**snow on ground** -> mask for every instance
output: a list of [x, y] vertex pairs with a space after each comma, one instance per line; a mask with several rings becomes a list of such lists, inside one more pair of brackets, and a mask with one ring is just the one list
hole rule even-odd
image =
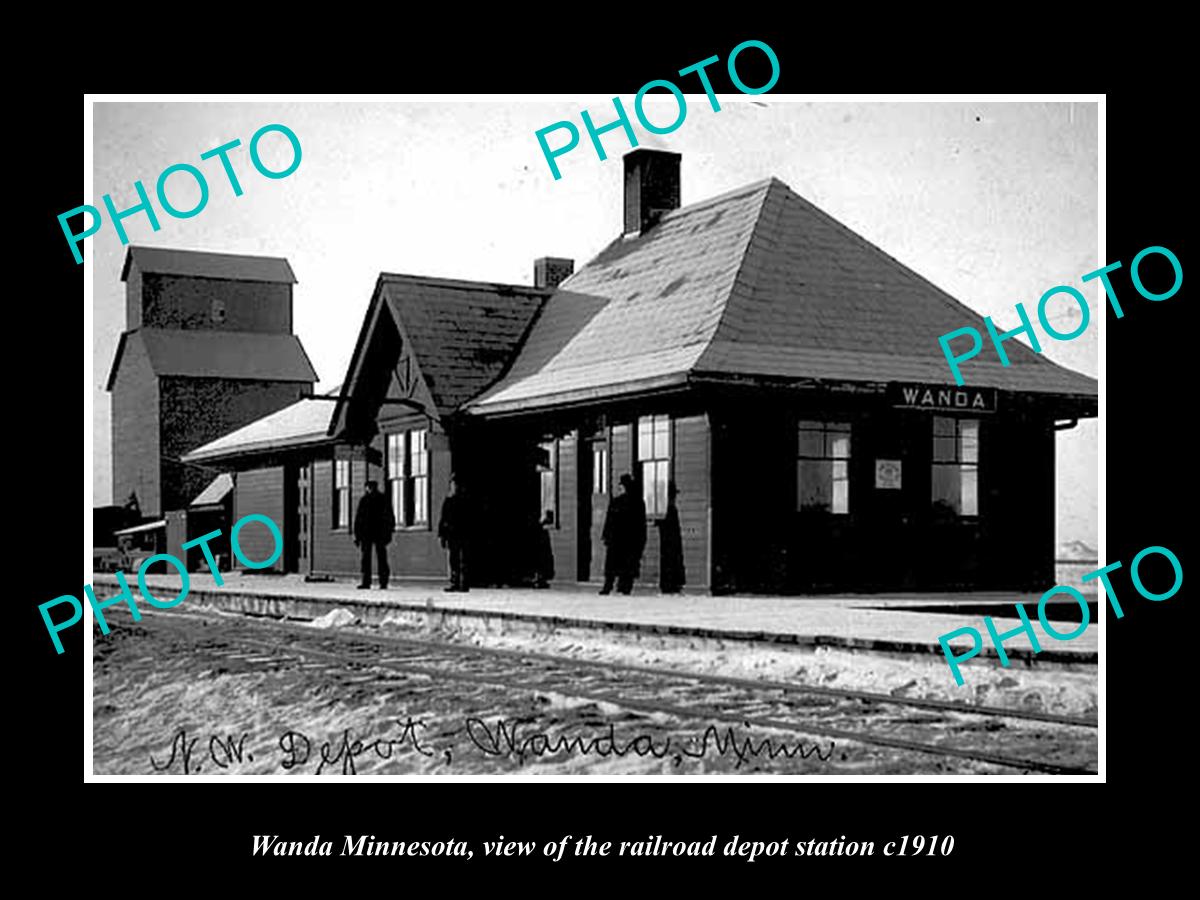
[[970, 660], [962, 665], [965, 685], [958, 687], [942, 654], [894, 654], [827, 647], [809, 648], [763, 643], [574, 628], [557, 628], [459, 618], [450, 626], [428, 626], [413, 616], [391, 615], [378, 627], [385, 633], [505, 649], [526, 650], [590, 660], [615, 662], [716, 675], [789, 682], [890, 694], [894, 696], [928, 698], [1090, 717], [1097, 714], [1097, 669], [1096, 665], [1016, 662], [1004, 669], [995, 658]]

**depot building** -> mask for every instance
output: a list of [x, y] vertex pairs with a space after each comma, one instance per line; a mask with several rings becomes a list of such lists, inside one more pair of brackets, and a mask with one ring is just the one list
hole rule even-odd
[[331, 397], [305, 397], [183, 454], [182, 464], [233, 475], [233, 517], [264, 513], [281, 525], [286, 545], [277, 567], [310, 575], [354, 575], [359, 564], [349, 527], [366, 479], [376, 480], [391, 499], [397, 525], [389, 551], [394, 577], [443, 577], [447, 565], [436, 535], [438, 513], [453, 472], [465, 487], [474, 511], [470, 577], [474, 584], [521, 584], [528, 576], [542, 515], [549, 511], [557, 582], [597, 582], [603, 574], [603, 515], [623, 473], [633, 475], [650, 520], [640, 581], [657, 584], [660, 520], [673, 502], [679, 512], [687, 589], [717, 593], [937, 589], [1044, 589], [1054, 583], [1055, 433], [1097, 413], [1097, 382], [1011, 342], [1009, 367], [976, 359], [967, 386], [955, 387], [936, 337], [967, 324], [984, 331], [983, 319], [773, 178], [681, 207], [680, 155], [641, 148], [624, 157], [624, 207], [613, 211], [613, 241], [576, 272], [571, 259], [538, 258], [532, 287], [384, 273], [378, 276], [343, 384]]

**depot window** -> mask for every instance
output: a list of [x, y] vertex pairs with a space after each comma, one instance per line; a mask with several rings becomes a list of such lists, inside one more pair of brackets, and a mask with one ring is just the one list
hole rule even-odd
[[551, 516], [551, 521], [557, 527], [559, 519], [558, 512], [558, 443], [555, 439], [539, 444], [538, 465], [540, 488], [540, 515], [544, 518], [548, 512]]
[[429, 515], [428, 429], [420, 428], [388, 434], [385, 440], [385, 461], [388, 493], [397, 528], [428, 526]]
[[351, 460], [347, 458], [334, 459], [333, 478], [333, 501], [332, 520], [336, 529], [348, 529], [350, 522]]
[[609, 489], [609, 457], [607, 445], [595, 445], [593, 449], [593, 483], [592, 494], [607, 494]]
[[850, 423], [803, 421], [798, 423], [798, 447], [797, 458], [798, 508], [802, 511], [823, 511], [840, 515], [849, 514], [849, 466], [851, 450], [851, 427]]
[[962, 517], [978, 516], [979, 421], [972, 419], [934, 416], [933, 422], [932, 502], [934, 506], [949, 510]]
[[643, 498], [648, 516], [663, 516], [667, 513], [671, 457], [671, 421], [669, 415], [643, 416], [638, 421], [638, 457], [641, 467]]

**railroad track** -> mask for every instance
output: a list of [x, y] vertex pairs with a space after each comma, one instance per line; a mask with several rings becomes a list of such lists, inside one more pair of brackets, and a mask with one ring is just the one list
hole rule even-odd
[[[427, 679], [559, 695], [639, 712], [827, 738], [926, 755], [975, 761], [1025, 772], [1060, 774], [1095, 774], [1087, 750], [1095, 742], [1096, 721], [1032, 710], [1019, 710], [801, 684], [697, 673], [633, 664], [578, 659], [539, 652], [463, 645], [353, 630], [320, 630], [291, 621], [258, 616], [241, 618], [254, 623], [255, 633], [237, 632], [234, 641], [265, 655], [262, 659], [280, 663], [315, 660]], [[1015, 734], [1018, 742], [1035, 745], [1047, 738], [1076, 735], [1077, 752], [1046, 758], [997, 752], [996, 745]], [[231, 622], [237, 618], [176, 611], [157, 618], [154, 628], [170, 623], [177, 628], [190, 620]]]

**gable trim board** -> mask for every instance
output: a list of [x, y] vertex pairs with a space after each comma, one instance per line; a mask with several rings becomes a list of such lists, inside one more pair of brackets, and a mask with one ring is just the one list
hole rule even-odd
[[[371, 396], [386, 397], [392, 382], [383, 383], [383, 369], [394, 375], [395, 363], [389, 358], [387, 367], [372, 358], [385, 327], [394, 327], [399, 344], [395, 351], [398, 360], [410, 359], [414, 371], [416, 392], [431, 419], [440, 419], [454, 412], [504, 374], [551, 289], [384, 273], [379, 276], [350, 361], [344, 385], [330, 423], [329, 434], [340, 438], [356, 430], [348, 406], [367, 381], [371, 379]], [[388, 326], [382, 324], [385, 313], [391, 317]], [[368, 359], [379, 371], [368, 371]]]

